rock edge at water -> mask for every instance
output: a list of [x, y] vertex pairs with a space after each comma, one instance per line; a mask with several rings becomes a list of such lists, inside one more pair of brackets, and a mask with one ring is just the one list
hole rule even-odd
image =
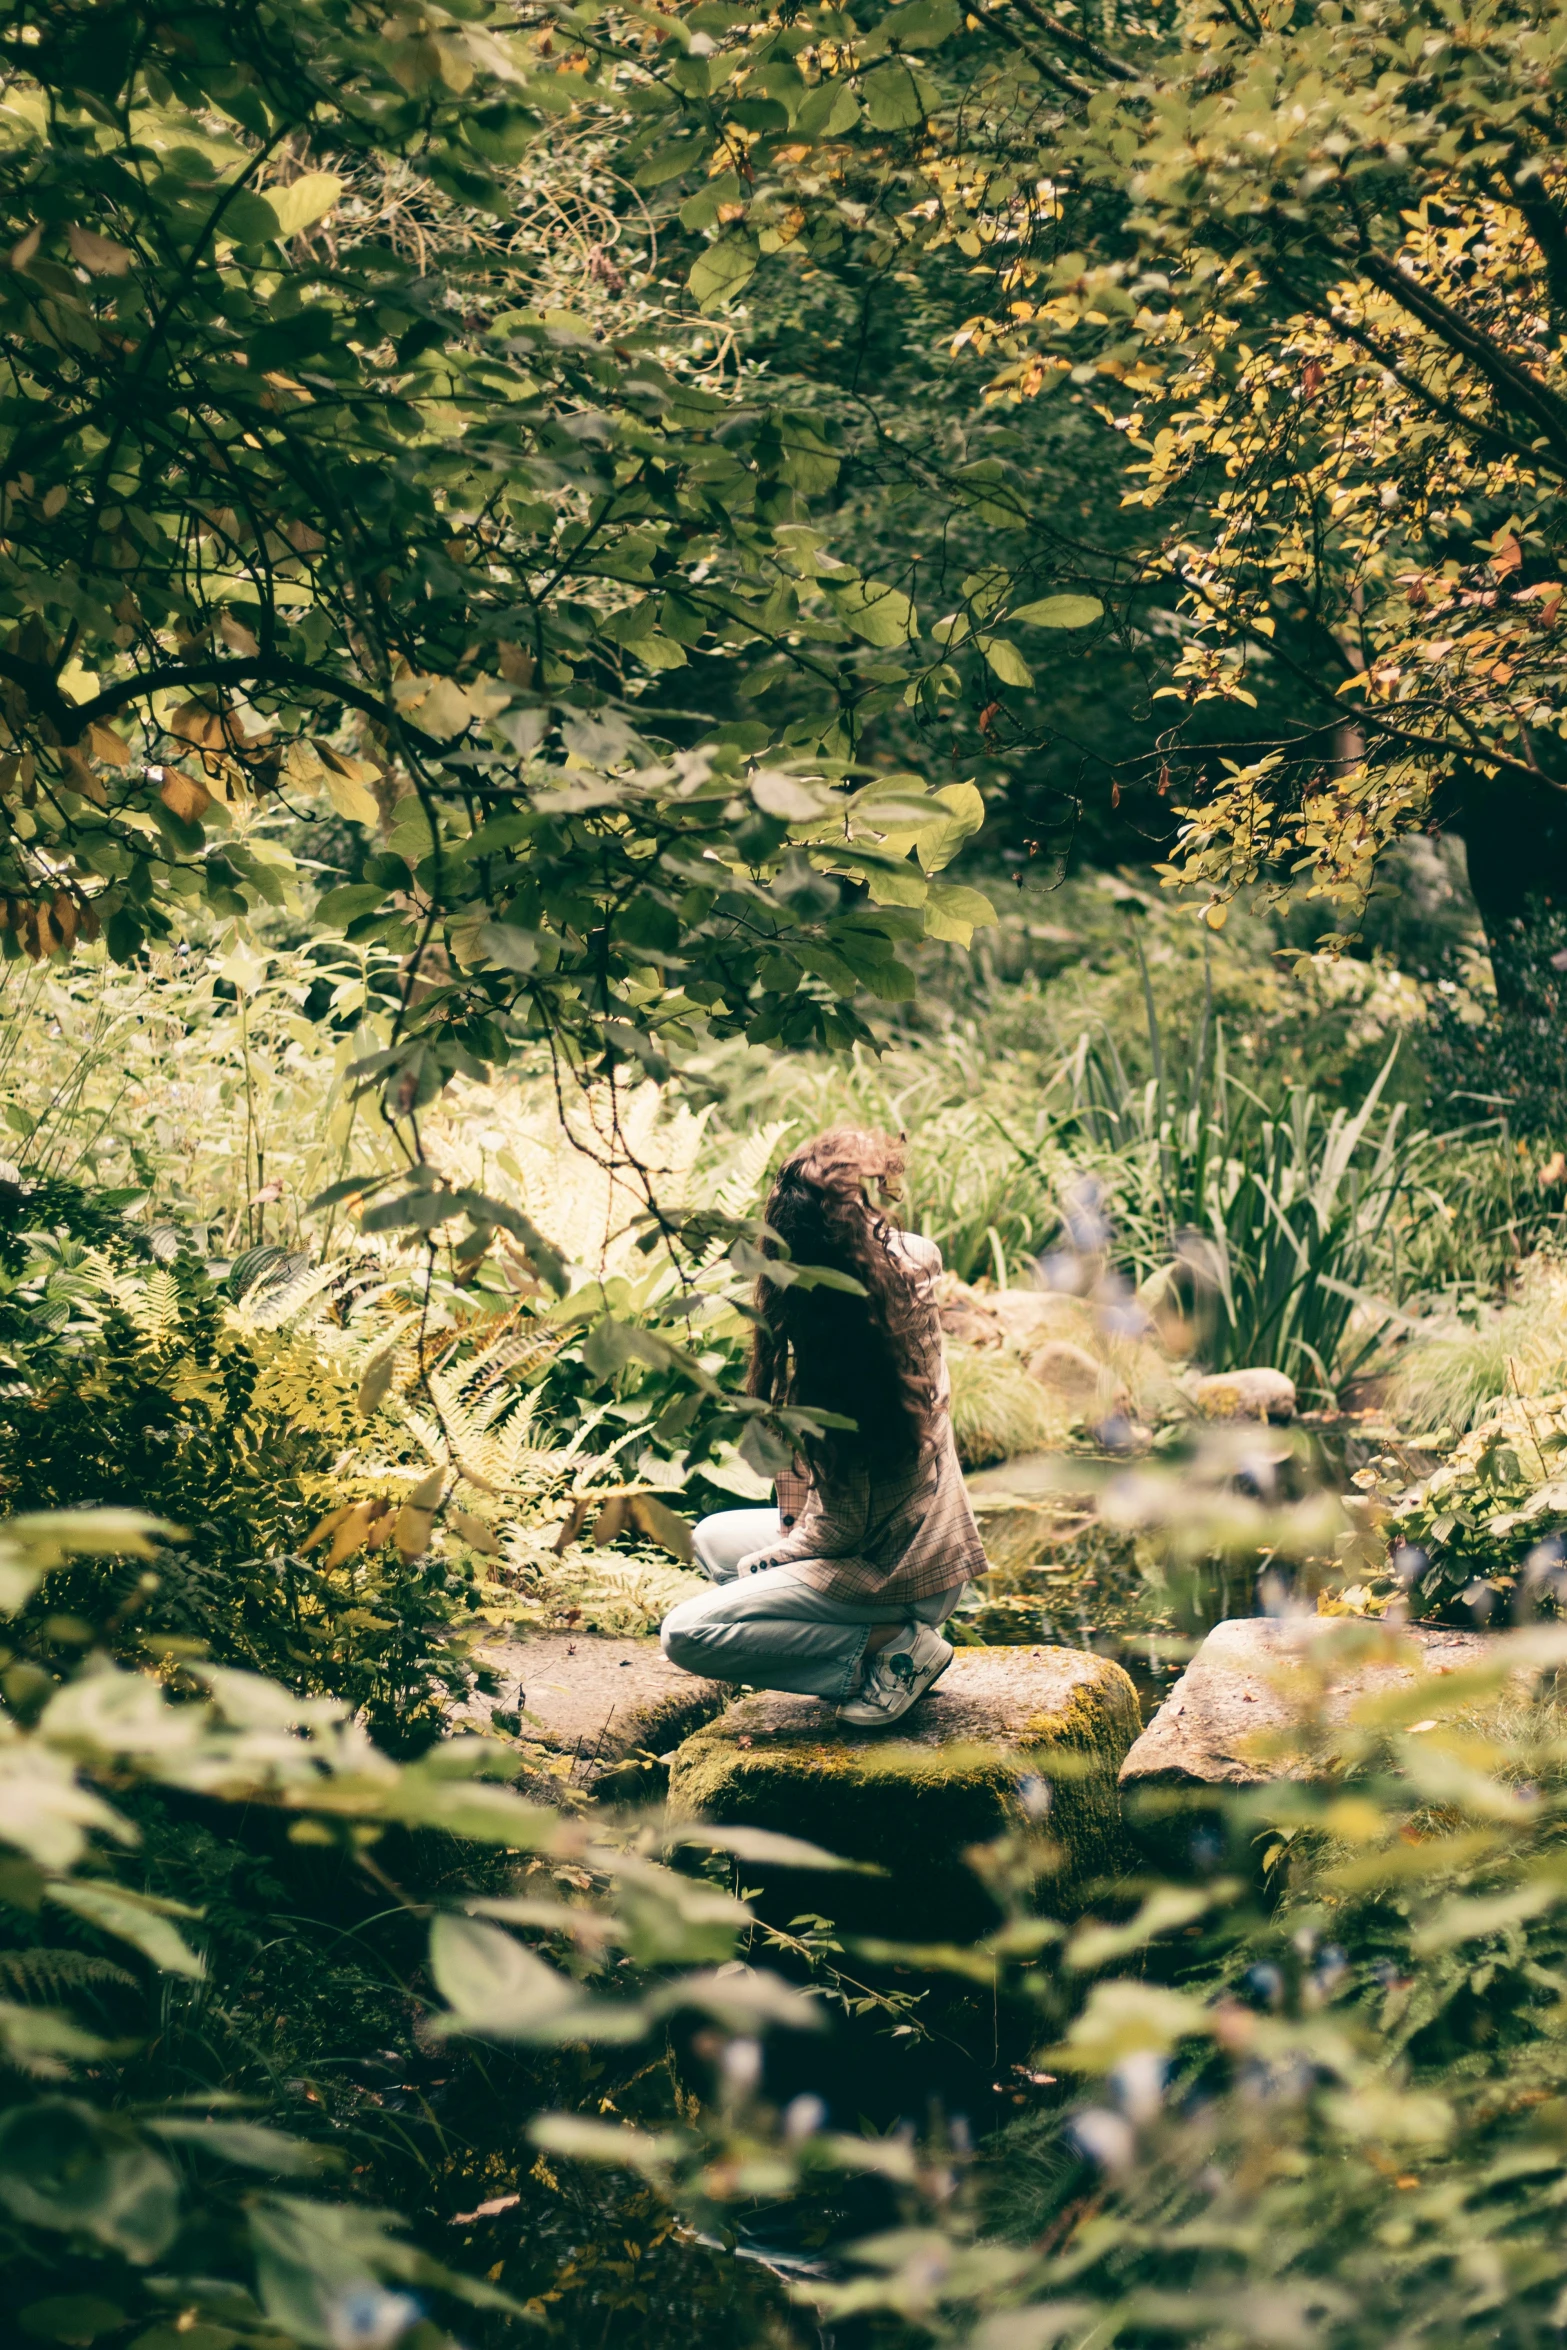
[[[1298, 1712], [1298, 1693], [1307, 1687], [1306, 1654], [1341, 1635], [1345, 1619], [1279, 1620], [1241, 1617], [1215, 1626], [1121, 1766], [1120, 1785], [1124, 1792], [1157, 1787], [1240, 1787], [1309, 1775], [1305, 1759], [1259, 1753], [1267, 1738], [1289, 1730]], [[1412, 1680], [1412, 1668], [1395, 1660], [1346, 1660], [1334, 1673], [1326, 1710], [1330, 1721], [1343, 1722], [1359, 1699], [1378, 1688]], [[1487, 1650], [1485, 1635], [1414, 1626], [1400, 1635], [1418, 1649], [1427, 1671], [1448, 1672], [1476, 1662]]]
[[573, 1758], [573, 1780], [590, 1785], [635, 1754], [661, 1755], [725, 1706], [733, 1692], [727, 1685], [690, 1675], [667, 1661], [655, 1637], [621, 1638], [540, 1633], [525, 1640], [490, 1642], [480, 1649], [477, 1661], [494, 1670], [500, 1685], [495, 1697], [475, 1696], [458, 1719], [458, 1725], [486, 1725], [494, 1712], [523, 1712], [522, 1734]]

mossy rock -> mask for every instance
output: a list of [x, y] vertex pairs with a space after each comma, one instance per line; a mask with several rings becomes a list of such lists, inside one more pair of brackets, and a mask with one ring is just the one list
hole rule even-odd
[[[1071, 1906], [1087, 1886], [1124, 1865], [1116, 1775], [1141, 1726], [1132, 1682], [1119, 1666], [1086, 1650], [1037, 1648], [961, 1648], [937, 1688], [889, 1731], [842, 1729], [831, 1707], [814, 1699], [764, 1692], [743, 1698], [684, 1742], [671, 1763], [669, 1801], [673, 1817], [763, 1827], [791, 1834], [886, 1871], [886, 1877], [792, 1874], [780, 1886], [794, 1913], [815, 1909], [860, 1928], [930, 1941], [984, 1930], [997, 1912], [964, 1857], [968, 1848], [1025, 1826], [1050, 1836], [1061, 1854], [1051, 1904]], [[1048, 1812], [1041, 1815], [1041, 1780], [1048, 1786]]]

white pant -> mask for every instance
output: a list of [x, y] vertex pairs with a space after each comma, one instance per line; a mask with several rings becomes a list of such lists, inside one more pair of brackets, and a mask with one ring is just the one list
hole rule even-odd
[[778, 1539], [782, 1527], [775, 1508], [718, 1512], [702, 1520], [694, 1530], [695, 1559], [716, 1588], [679, 1604], [664, 1621], [660, 1633], [665, 1655], [684, 1669], [704, 1677], [846, 1702], [860, 1688], [869, 1633], [875, 1624], [944, 1623], [962, 1594], [963, 1582], [933, 1597], [888, 1602], [834, 1598], [803, 1579], [798, 1564], [785, 1564], [738, 1576], [738, 1560]]

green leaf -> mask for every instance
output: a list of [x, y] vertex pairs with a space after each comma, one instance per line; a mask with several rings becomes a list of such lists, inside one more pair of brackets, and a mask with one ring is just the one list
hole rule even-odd
[[861, 110], [852, 90], [846, 81], [830, 80], [819, 85], [808, 94], [800, 108], [793, 127], [796, 135], [803, 140], [814, 142], [846, 135], [860, 120]]
[[863, 88], [866, 113], [873, 128], [888, 132], [914, 128], [921, 124], [937, 102], [934, 88], [927, 78], [900, 59], [892, 59], [877, 66], [864, 77]]
[[527, 2127], [529, 2140], [545, 2152], [576, 2160], [629, 2168], [648, 2175], [665, 2171], [684, 2151], [684, 2139], [672, 2132], [652, 2134], [624, 2124], [611, 2124], [575, 2114], [536, 2115]]
[[919, 634], [915, 606], [901, 590], [878, 581], [857, 580], [839, 587], [831, 582], [825, 583], [832, 607], [854, 634], [876, 647], [889, 647], [906, 643]]
[[836, 803], [831, 792], [814, 780], [795, 776], [781, 770], [763, 769], [752, 778], [750, 789], [752, 798], [763, 812], [787, 823], [814, 823], [831, 814]]
[[864, 43], [862, 54], [867, 58], [884, 55], [891, 50], [929, 49], [939, 46], [960, 29], [963, 19], [955, 0], [910, 0], [910, 4], [894, 8], [884, 17]]
[[238, 2166], [280, 2176], [317, 2171], [330, 2159], [333, 2152], [265, 2125], [249, 2122], [176, 2117], [151, 2119], [146, 2126], [166, 2142], [188, 2145], [196, 2156], [212, 2155]]
[[51, 2097], [14, 2106], [0, 2118], [0, 2201], [22, 2224], [68, 2235], [85, 2234], [137, 2264], [157, 2258], [173, 2240], [178, 2222], [178, 2182], [169, 2164], [135, 2135], [129, 2125], [75, 2100]]
[[925, 911], [926, 935], [953, 942], [966, 949], [971, 943], [975, 928], [995, 926], [998, 918], [990, 900], [978, 890], [945, 881], [932, 880]]
[[713, 311], [738, 294], [754, 275], [760, 256], [755, 239], [748, 232], [724, 237], [706, 248], [693, 264], [687, 281], [690, 292], [704, 314]]
[[537, 963], [539, 946], [538, 933], [491, 919], [482, 924], [478, 933], [478, 944], [484, 955], [501, 968], [521, 975], [532, 971]]
[[702, 131], [676, 139], [655, 150], [639, 167], [634, 175], [634, 185], [643, 189], [652, 189], [703, 164], [713, 148], [710, 133]]
[[243, 245], [258, 245], [274, 241], [283, 233], [279, 216], [267, 199], [247, 187], [234, 190], [223, 202], [218, 223], [218, 235]]
[[1032, 602], [1013, 611], [1009, 617], [1015, 623], [1051, 629], [1075, 629], [1091, 625], [1102, 618], [1104, 607], [1098, 598], [1081, 594], [1060, 594]]
[[990, 668], [1000, 681], [1011, 686], [1023, 688], [1030, 687], [1034, 682], [1032, 673], [1013, 644], [1003, 637], [982, 636], [976, 639]]
[[639, 2037], [647, 2024], [639, 2008], [585, 1999], [577, 1985], [502, 1928], [471, 1917], [443, 1914], [433, 1922], [430, 1943], [430, 1973], [451, 2011], [435, 2020], [442, 2031], [467, 2031], [491, 2038], [555, 2045], [574, 2039]]
[[206, 1972], [203, 1959], [190, 1949], [171, 1922], [171, 1914], [186, 1917], [198, 1914], [172, 1903], [166, 1903], [99, 1881], [63, 1880], [50, 1883], [46, 1898], [80, 1916], [104, 1932], [130, 1943], [163, 1971], [200, 1979]]
[[325, 893], [318, 902], [316, 910], [321, 920], [336, 926], [344, 926], [363, 915], [373, 912], [385, 903], [387, 892], [374, 884], [343, 884]]
[[740, 1860], [754, 1865], [885, 1875], [879, 1864], [850, 1860], [804, 1840], [774, 1831], [746, 1826], [683, 1825], [669, 1829], [664, 1838], [666, 1850], [686, 1844], [728, 1853]]
[[268, 187], [265, 200], [277, 223], [277, 234], [290, 239], [323, 217], [338, 203], [343, 191], [343, 182], [331, 172], [308, 172], [285, 185]]

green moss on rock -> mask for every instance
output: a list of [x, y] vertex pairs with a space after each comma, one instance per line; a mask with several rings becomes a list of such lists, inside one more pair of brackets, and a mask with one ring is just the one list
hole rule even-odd
[[[1050, 1833], [1062, 1856], [1052, 1898], [1069, 1905], [1082, 1887], [1123, 1864], [1117, 1772], [1141, 1725], [1135, 1689], [1122, 1668], [1085, 1650], [961, 1648], [939, 1686], [889, 1732], [845, 1731], [824, 1703], [772, 1692], [745, 1697], [685, 1741], [670, 1767], [670, 1806], [674, 1816], [777, 1829], [886, 1870], [888, 1879], [790, 1877], [787, 1888], [796, 1911], [817, 1907], [845, 1922], [874, 1921], [878, 1930], [932, 1939], [982, 1929], [995, 1916], [991, 1901], [962, 1857], [968, 1848], [1027, 1823]], [[1042, 1778], [1049, 1785], [1049, 1813], [1043, 1821], [1029, 1813]]]

